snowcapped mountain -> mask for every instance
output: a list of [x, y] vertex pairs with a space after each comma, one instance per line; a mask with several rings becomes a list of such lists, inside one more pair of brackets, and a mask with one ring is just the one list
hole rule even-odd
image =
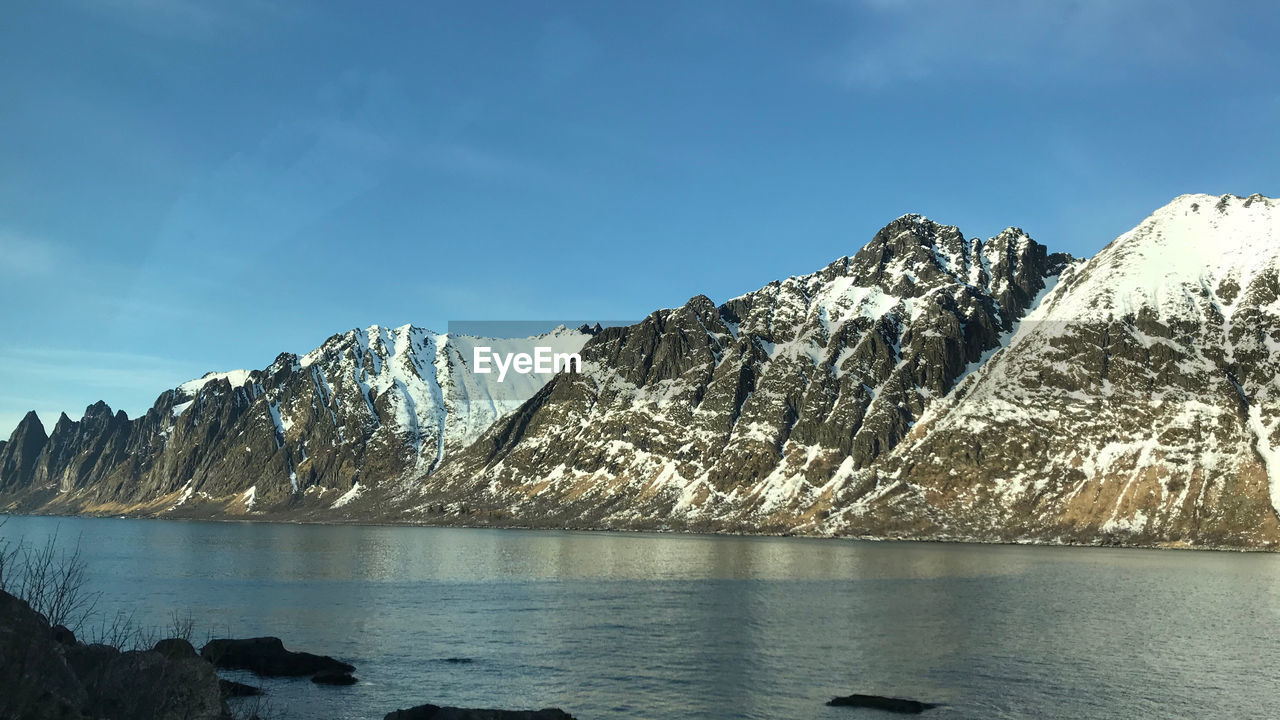
[[[390, 329], [374, 326], [333, 336], [307, 355], [282, 354], [265, 370], [211, 373], [165, 392], [145, 415], [133, 421], [98, 402], [77, 423], [63, 415], [46, 440], [40, 420], [31, 414], [19, 425], [13, 450], [0, 450], [0, 487], [28, 489], [35, 500], [66, 508], [108, 511], [142, 505], [148, 510], [210, 512], [200, 502], [209, 501], [219, 513], [255, 508], [332, 507], [334, 502], [359, 496], [361, 478], [372, 478], [385, 489], [395, 488], [433, 470], [451, 452], [468, 444], [498, 418], [522, 405], [549, 379], [545, 374], [510, 375], [504, 382], [470, 371], [471, 349], [479, 342], [500, 350], [528, 349], [534, 339], [486, 339], [440, 334], [412, 326]], [[535, 340], [559, 352], [577, 352], [591, 335], [585, 331], [560, 328]]]
[[896, 499], [839, 497], [833, 524], [866, 528], [868, 517], [893, 515], [904, 533], [943, 534], [961, 537], [1272, 547], [1280, 540], [1280, 387], [1280, 202], [1262, 197], [1188, 195], [1177, 198], [1085, 263], [1068, 271], [1055, 289], [1023, 321], [1007, 347], [928, 413], [897, 453], [879, 469], [878, 486]]
[[98, 403], [78, 423], [62, 417], [49, 436], [33, 413], [0, 448], [0, 502], [25, 511], [327, 519], [359, 518], [406, 522], [808, 533], [934, 539], [1276, 548], [1280, 543], [1280, 202], [1263, 196], [1180, 196], [1087, 261], [1051, 252], [1014, 227], [984, 242], [914, 214], [892, 221], [858, 252], [809, 275], [789, 278], [718, 305], [702, 295], [631, 325], [592, 332], [559, 330], [539, 342], [582, 354], [583, 373], [494, 379], [470, 367], [476, 339], [376, 326], [335, 336], [303, 357], [284, 354], [265, 370], [212, 374], [164, 393], [144, 417], [132, 420]]

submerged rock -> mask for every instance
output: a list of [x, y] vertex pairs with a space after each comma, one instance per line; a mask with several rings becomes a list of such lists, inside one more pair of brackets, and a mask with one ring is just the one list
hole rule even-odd
[[246, 684], [224, 679], [219, 679], [219, 685], [221, 693], [224, 698], [239, 697], [250, 697], [263, 695], [263, 691], [261, 688]]
[[844, 706], [872, 708], [902, 714], [919, 714], [926, 710], [936, 707], [936, 705], [915, 700], [873, 695], [853, 694], [848, 696], [837, 697], [828, 702], [828, 706]]
[[349, 673], [343, 672], [327, 672], [318, 673], [311, 678], [312, 682], [317, 684], [338, 685], [351, 685], [359, 681]]
[[311, 675], [323, 672], [348, 673], [354, 670], [354, 666], [330, 657], [304, 652], [296, 652], [285, 649], [281, 640], [275, 636], [244, 639], [215, 639], [206, 644], [201, 651], [200, 655], [219, 668], [248, 670], [262, 676], [296, 676]]
[[384, 720], [574, 720], [573, 716], [559, 709], [551, 708], [533, 711], [523, 710], [475, 709], [436, 706], [429, 703], [411, 708], [395, 711], [386, 715]]

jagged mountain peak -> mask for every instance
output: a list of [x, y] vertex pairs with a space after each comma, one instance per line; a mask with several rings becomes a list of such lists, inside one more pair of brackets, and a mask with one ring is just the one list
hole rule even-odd
[[35, 410], [29, 410], [19, 422], [17, 428], [20, 429], [29, 429], [34, 430], [38, 428], [38, 431], [43, 434], [45, 432], [43, 424]]
[[40, 454], [48, 440], [48, 436], [43, 425], [35, 411], [29, 411], [24, 416], [8, 440], [0, 450], [0, 489], [11, 489], [29, 483], [34, 473]]
[[939, 234], [948, 235], [954, 233], [959, 233], [958, 227], [938, 222], [922, 214], [914, 213], [906, 213], [890, 221], [877, 233], [877, 237], [882, 235], [889, 236], [906, 229], [916, 229], [921, 231], [927, 236], [935, 236]]

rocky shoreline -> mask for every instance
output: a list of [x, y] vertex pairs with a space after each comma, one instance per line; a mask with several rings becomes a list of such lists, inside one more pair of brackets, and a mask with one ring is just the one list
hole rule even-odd
[[[0, 717], [27, 720], [265, 720], [275, 714], [260, 714], [257, 704], [237, 706], [237, 702], [264, 695], [262, 688], [218, 677], [217, 670], [247, 671], [260, 678], [310, 677], [313, 683], [340, 686], [356, 684], [355, 666], [332, 657], [287, 649], [278, 637], [210, 639], [198, 652], [189, 640], [175, 637], [159, 640], [148, 650], [126, 650], [104, 643], [85, 643], [65, 626], [53, 625], [23, 600], [0, 589]], [[426, 703], [388, 712], [383, 720], [576, 720], [560, 708], [521, 710], [452, 707]], [[916, 715], [937, 705], [904, 698], [856, 694], [833, 698], [827, 705], [869, 708], [895, 713]]]
[[[262, 695], [261, 688], [220, 678], [217, 669], [247, 670], [261, 677], [312, 677], [313, 682], [342, 686], [358, 682], [351, 674], [356, 667], [327, 656], [288, 650], [278, 638], [212, 639], [199, 651], [184, 638], [164, 638], [145, 650], [126, 650], [103, 643], [85, 643], [66, 627], [52, 624], [23, 600], [0, 589], [0, 717], [31, 720], [263, 720], [252, 705], [236, 712], [235, 699]], [[386, 720], [573, 720], [572, 716], [560, 709], [524, 710], [471, 709], [424, 704], [387, 713]]]
[[547, 522], [531, 523], [525, 521], [495, 522], [436, 522], [420, 519], [311, 518], [269, 513], [215, 516], [135, 514], [112, 514], [41, 512], [19, 513], [11, 512], [7, 514], [40, 517], [151, 520], [237, 524], [252, 523], [299, 525], [484, 529], [545, 532], [605, 533], [747, 537], [789, 537], [819, 540], [853, 540], [869, 542], [890, 542], [1094, 548], [1250, 553], [1280, 553], [1280, 546], [1241, 546], [1226, 544], [1198, 544], [1185, 541], [1141, 541], [1119, 536], [1066, 538], [1006, 537], [975, 535], [917, 534], [877, 535], [807, 530], [752, 529], [737, 527], [726, 527], [713, 523], [674, 527], [653, 523], [619, 526]]

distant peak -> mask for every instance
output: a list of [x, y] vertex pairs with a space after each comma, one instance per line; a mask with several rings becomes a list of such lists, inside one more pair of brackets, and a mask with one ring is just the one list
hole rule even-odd
[[897, 217], [885, 226], [882, 231], [891, 229], [892, 228], [905, 229], [909, 227], [914, 227], [932, 229], [941, 229], [958, 230], [957, 226], [943, 224], [933, 220], [921, 214], [909, 213]]
[[19, 423], [15, 432], [22, 430], [38, 430], [40, 435], [46, 435], [43, 424], [35, 410], [32, 410], [27, 412]]
[[1021, 227], [1011, 226], [1006, 228], [996, 235], [995, 238], [1006, 237], [1011, 237], [1015, 238], [1020, 237], [1030, 237]]
[[854, 256], [866, 258], [870, 255], [880, 256], [884, 252], [889, 252], [893, 256], [918, 256], [922, 258], [932, 257], [935, 252], [946, 249], [955, 250], [966, 242], [963, 234], [958, 227], [951, 225], [944, 225], [917, 214], [907, 214], [897, 218], [879, 230], [871, 240]]
[[877, 235], [891, 238], [895, 234], [903, 232], [913, 232], [921, 234], [926, 238], [931, 238], [940, 234], [950, 235], [959, 233], [958, 227], [940, 223], [920, 214], [911, 213], [902, 215], [896, 218], [883, 227]]
[[85, 417], [104, 416], [109, 416], [113, 414], [112, 410], [106, 402], [102, 400], [100, 400], [87, 407], [84, 413]]

